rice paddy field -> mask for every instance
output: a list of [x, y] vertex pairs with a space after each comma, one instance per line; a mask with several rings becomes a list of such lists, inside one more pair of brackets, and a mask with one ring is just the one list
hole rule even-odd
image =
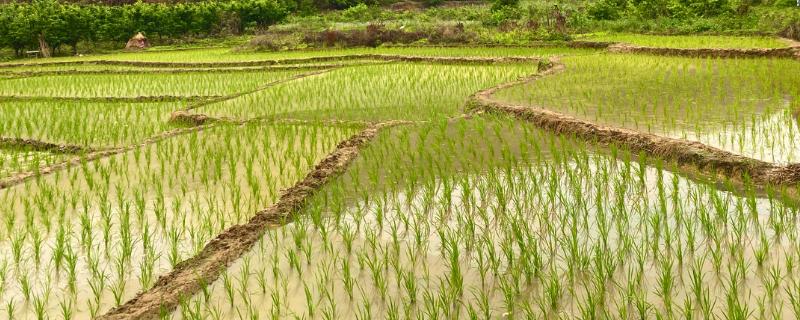
[[[800, 317], [800, 227], [798, 221], [797, 179], [759, 180], [757, 166], [792, 171], [800, 156], [800, 60], [784, 58], [742, 58], [668, 57], [563, 47], [528, 48], [389, 48], [277, 52], [239, 52], [224, 48], [132, 53], [0, 63], [0, 318], [21, 319], [779, 319]], [[691, 42], [718, 48], [775, 48], [781, 40], [768, 38], [665, 39], [644, 37], [654, 46], [689, 47]], [[719, 151], [714, 156], [664, 157], [669, 150], [644, 150], [635, 143], [650, 136], [676, 140], [670, 148]], [[597, 140], [569, 130], [568, 121], [596, 125]], [[718, 171], [712, 164], [739, 165], [746, 171]], [[542, 125], [541, 117], [557, 117], [565, 126]], [[536, 119], [503, 110], [540, 112]], [[604, 129], [624, 138], [600, 139]]]

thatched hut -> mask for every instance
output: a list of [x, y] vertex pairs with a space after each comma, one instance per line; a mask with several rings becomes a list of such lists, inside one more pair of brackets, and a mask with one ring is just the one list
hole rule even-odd
[[140, 32], [139, 32], [127, 42], [125, 49], [128, 50], [140, 50], [145, 49], [150, 47], [150, 45], [148, 39]]

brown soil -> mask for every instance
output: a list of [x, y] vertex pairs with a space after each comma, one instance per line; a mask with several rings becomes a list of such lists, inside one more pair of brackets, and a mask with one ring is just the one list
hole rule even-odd
[[52, 143], [31, 139], [0, 137], [0, 149], [17, 149], [55, 153], [60, 154], [79, 154], [88, 153], [94, 151], [93, 149], [87, 147], [75, 145], [59, 144]]
[[746, 157], [699, 143], [680, 139], [676, 139], [625, 129], [605, 126], [544, 109], [506, 104], [493, 100], [492, 94], [501, 89], [520, 84], [564, 71], [566, 67], [556, 59], [551, 59], [549, 64], [540, 64], [541, 72], [526, 79], [501, 85], [479, 92], [472, 97], [470, 107], [488, 111], [506, 113], [531, 122], [542, 128], [560, 134], [573, 136], [603, 144], [614, 144], [624, 147], [634, 152], [641, 152], [682, 165], [690, 165], [702, 171], [717, 176], [721, 174], [727, 177], [737, 178], [741, 181], [750, 181], [758, 185], [794, 187], [800, 180], [800, 163], [783, 166]]
[[[286, 118], [278, 118], [274, 116], [266, 116], [247, 119], [237, 119], [226, 117], [213, 117], [203, 114], [197, 114], [186, 111], [177, 111], [172, 113], [169, 121], [177, 125], [198, 126], [214, 123], [223, 123], [227, 124], [240, 125], [253, 122], [276, 124], [305, 125], [347, 126], [367, 126], [375, 124], [364, 121], [340, 120], [335, 119], [323, 120], [309, 120]], [[415, 121], [404, 121], [407, 123], [419, 123]]]
[[294, 186], [284, 191], [277, 203], [264, 210], [257, 213], [248, 223], [231, 227], [209, 242], [199, 254], [176, 265], [173, 271], [159, 278], [152, 288], [140, 293], [135, 297], [124, 304], [111, 310], [98, 319], [157, 319], [162, 312], [174, 310], [182, 299], [190, 297], [201, 290], [203, 285], [212, 283], [234, 261], [250, 250], [268, 229], [282, 226], [292, 221], [303, 206], [307, 199], [329, 181], [343, 172], [356, 157], [361, 149], [378, 134], [381, 129], [404, 124], [404, 122], [385, 122], [370, 126], [352, 137], [340, 143], [335, 150], [324, 159], [301, 181]]
[[572, 41], [568, 42], [568, 46], [574, 48], [591, 48], [602, 49], [609, 48], [617, 43], [612, 42], [594, 41], [582, 41], [578, 40], [576, 41]]

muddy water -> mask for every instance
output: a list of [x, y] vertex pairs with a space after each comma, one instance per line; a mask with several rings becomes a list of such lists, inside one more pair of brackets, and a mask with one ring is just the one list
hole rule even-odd
[[0, 304], [14, 312], [11, 318], [34, 318], [40, 314], [55, 318], [61, 318], [63, 306], [71, 306], [74, 318], [89, 318], [125, 301], [169, 270], [173, 264], [194, 254], [225, 227], [241, 222], [276, 199], [281, 189], [288, 187], [303, 176], [308, 169], [356, 129], [336, 129], [305, 126], [239, 126], [219, 128], [173, 139], [138, 150], [99, 161], [0, 191], [0, 214], [3, 222], [0, 228], [0, 277], [3, 289]]
[[0, 149], [0, 178], [9, 176], [16, 172], [27, 171], [53, 163], [64, 157], [62, 156], [46, 152], [29, 151], [7, 150]]
[[800, 105], [800, 78], [795, 76], [800, 70], [800, 63], [792, 60], [746, 59], [742, 60], [675, 58], [623, 55], [564, 58], [566, 71], [534, 82], [498, 92], [495, 97], [506, 102], [545, 108], [602, 124], [697, 141], [736, 153], [766, 161], [784, 163], [800, 161], [800, 143], [796, 138], [800, 133], [795, 115]]
[[[671, 315], [679, 318], [687, 300], [695, 306], [706, 304], [695, 299], [690, 278], [693, 265], [701, 276], [701, 297], [708, 296], [708, 313], [723, 314], [730, 307], [745, 305], [753, 312], [782, 317], [792, 316], [786, 291], [797, 267], [797, 253], [791, 244], [797, 233], [796, 212], [770, 200], [735, 196], [653, 167], [640, 167], [638, 163], [594, 154], [522, 125], [501, 119], [396, 129], [373, 142], [339, 183], [332, 184], [307, 209], [303, 220], [268, 233], [255, 249], [229, 269], [227, 274], [178, 310], [172, 318], [238, 318], [249, 317], [370, 319], [375, 318], [465, 318], [474, 312], [479, 318], [585, 316], [587, 312], [618, 318], [626, 315], [637, 319], [636, 306], [641, 305], [645, 319]], [[773, 269], [782, 279], [769, 299], [763, 281]], [[669, 300], [664, 298], [661, 279], [670, 280]], [[542, 152], [520, 152], [522, 145], [536, 145]], [[761, 253], [762, 234], [769, 249]], [[700, 317], [703, 311], [699, 307], [692, 314]], [[742, 276], [729, 281], [730, 274]], [[765, 259], [759, 266], [757, 256]]]

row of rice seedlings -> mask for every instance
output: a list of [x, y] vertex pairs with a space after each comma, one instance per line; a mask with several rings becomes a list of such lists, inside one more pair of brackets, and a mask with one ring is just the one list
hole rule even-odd
[[268, 232], [258, 246], [198, 295], [183, 302], [173, 319], [285, 318], [368, 319], [609, 318], [788, 318], [800, 316], [796, 274], [800, 253], [795, 211], [776, 200], [734, 195], [690, 181], [656, 166], [640, 165], [645, 159], [613, 149], [610, 156], [591, 154], [585, 146], [509, 122], [475, 121], [456, 124], [438, 124], [387, 133], [370, 146], [340, 181], [328, 186], [308, 205], [303, 218], [286, 227]]
[[45, 152], [41, 152], [22, 150], [8, 150], [0, 149], [0, 178], [7, 177], [15, 173], [21, 172], [36, 171], [40, 167], [52, 164], [63, 158], [65, 156]]
[[536, 64], [501, 64], [488, 66], [436, 65], [398, 63], [385, 65], [354, 67], [336, 70], [323, 75], [274, 86], [259, 92], [196, 109], [197, 113], [238, 118], [247, 118], [262, 116], [313, 119], [366, 120], [402, 119], [419, 120], [440, 119], [461, 114], [466, 97], [478, 90], [515, 79], [535, 72]]
[[182, 107], [179, 103], [90, 103], [77, 101], [61, 102], [42, 102], [0, 102], [0, 136], [11, 138], [23, 138], [58, 143], [96, 147], [125, 146], [141, 141], [160, 132], [168, 131], [171, 127], [168, 123], [170, 113]]
[[[228, 48], [214, 48], [190, 50], [138, 52], [127, 52], [103, 55], [76, 57], [58, 57], [45, 60], [39, 59], [16, 61], [10, 63], [28, 62], [33, 63], [40, 63], [44, 61], [81, 61], [104, 60], [131, 61], [162, 62], [234, 62], [272, 60], [299, 58], [306, 58], [320, 56], [335, 56], [359, 54], [392, 54], [438, 56], [484, 56], [488, 57], [511, 56], [539, 56], [543, 57], [558, 54], [589, 53], [592, 49], [575, 49], [563, 47], [525, 48], [490, 48], [476, 47], [452, 48], [430, 47], [382, 47], [378, 48], [360, 48], [286, 51], [276, 52], [250, 51], [235, 51]], [[4, 63], [0, 63], [1, 68]]]
[[679, 58], [626, 55], [604, 55], [589, 57], [573, 57], [564, 59], [567, 70], [562, 73], [499, 92], [497, 97], [508, 102], [546, 108], [603, 124], [698, 141], [733, 152], [772, 162], [794, 162], [800, 160], [800, 145], [797, 138], [800, 133], [795, 115], [800, 105], [800, 62], [780, 59], [713, 59]]
[[[0, 75], [29, 72], [101, 72], [105, 71], [112, 72], [144, 72], [148, 71], [167, 72], [195, 72], [208, 71], [221, 72], [228, 71], [232, 72], [263, 71], [264, 68], [270, 66], [239, 66], [217, 67], [205, 67], [201, 66], [195, 67], [167, 67], [156, 66], [146, 67], [125, 65], [107, 64], [100, 62], [96, 63], [56, 64], [55, 65], [41, 64], [35, 64], [26, 66], [4, 67], [0, 67]], [[291, 64], [292, 67], [313, 67], [328, 66], [332, 64], [347, 66], [345, 65], [384, 62], [382, 61], [360, 60], [345, 60], [341, 61], [303, 63]]]
[[206, 243], [226, 228], [245, 221], [253, 214], [274, 202], [281, 191], [299, 180], [340, 141], [355, 132], [356, 128], [327, 128], [308, 126], [250, 126], [225, 126], [171, 139], [157, 144], [53, 174], [15, 187], [0, 190], [0, 274], [0, 302], [8, 318], [92, 318], [127, 300], [140, 290], [149, 288], [160, 275], [168, 271], [177, 263], [199, 252]]
[[285, 79], [300, 73], [299, 71], [267, 71], [252, 73], [196, 73], [180, 74], [80, 75], [59, 75], [14, 79], [5, 81], [0, 90], [0, 95], [12, 96], [88, 97], [146, 97], [169, 96], [221, 96], [254, 89], [266, 83], [281, 79]]
[[48, 65], [36, 65], [26, 66], [8, 67], [0, 68], [0, 74], [26, 72], [38, 72], [51, 71], [55, 72], [60, 71], [117, 71], [133, 70], [138, 68], [127, 66], [108, 65], [90, 64], [79, 64], [63, 65], [59, 64], [55, 65]]
[[640, 46], [670, 48], [704, 48], [737, 49], [774, 48], [781, 48], [788, 47], [788, 42], [782, 40], [776, 37], [768, 36], [731, 36], [709, 35], [650, 35], [618, 33], [598, 33], [579, 37], [578, 40], [612, 42], [618, 42]]

